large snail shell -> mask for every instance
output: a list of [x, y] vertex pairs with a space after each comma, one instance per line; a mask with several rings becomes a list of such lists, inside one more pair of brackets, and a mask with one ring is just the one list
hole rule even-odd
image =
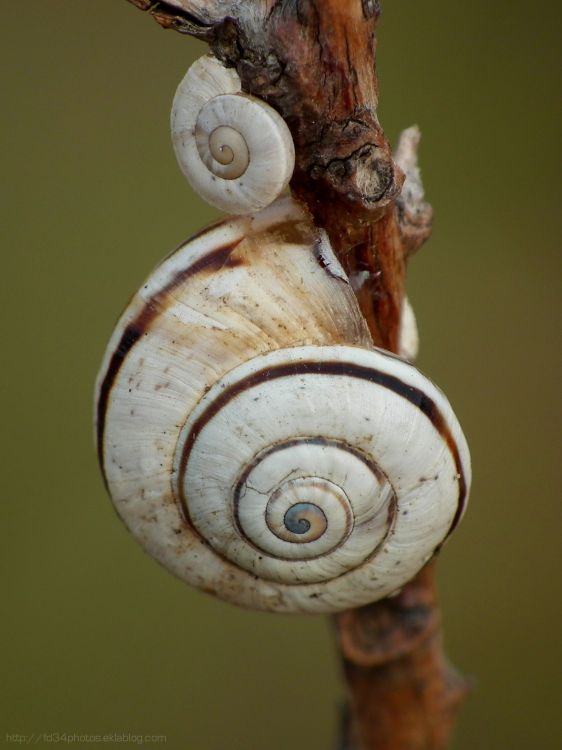
[[173, 103], [171, 120], [172, 140], [180, 168], [195, 190], [208, 202], [224, 211], [235, 214], [245, 214], [259, 211], [275, 200], [287, 186], [292, 175], [295, 160], [294, 147], [290, 132], [284, 120], [275, 110], [260, 99], [241, 93], [240, 79], [234, 70], [225, 68], [216, 58], [208, 55], [195, 62], [179, 85]]
[[165, 260], [152, 274], [125, 311], [110, 342], [98, 381], [97, 431], [100, 459], [109, 489], [119, 514], [147, 551], [186, 582], [243, 606], [281, 612], [327, 612], [360, 605], [395, 592], [420, 569], [458, 522], [466, 502], [470, 479], [469, 453], [458, 422], [443, 394], [411, 365], [373, 346], [350, 285], [323, 232], [315, 228], [297, 204], [287, 197], [256, 216], [231, 218], [201, 233]]

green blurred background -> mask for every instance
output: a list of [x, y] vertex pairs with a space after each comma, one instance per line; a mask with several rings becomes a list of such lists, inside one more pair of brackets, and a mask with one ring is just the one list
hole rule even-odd
[[[0, 734], [40, 732], [166, 734], [168, 747], [189, 750], [323, 750], [332, 747], [342, 690], [328, 622], [323, 618], [271, 616], [242, 611], [188, 589], [143, 554], [115, 517], [101, 482], [92, 443], [92, 386], [109, 331], [129, 296], [160, 257], [217, 214], [190, 191], [175, 163], [169, 143], [168, 116], [174, 89], [190, 63], [207, 49], [203, 44], [162, 29], [124, 0], [2, 0], [0, 53], [3, 101], [0, 129], [3, 151], [2, 241], [4, 478], [2, 492], [2, 630]], [[560, 475], [556, 433], [560, 337], [555, 290], [561, 273], [555, 245], [559, 216], [559, 140], [556, 101], [557, 41], [562, 13], [560, 3], [497, 0], [401, 2], [386, 0], [379, 32], [380, 119], [394, 143], [401, 128], [417, 122], [424, 131], [421, 156], [426, 189], [436, 213], [433, 237], [410, 266], [409, 289], [423, 337], [419, 366], [448, 393], [470, 439], [475, 477], [471, 503], [464, 523], [442, 555], [439, 574], [449, 656], [474, 682], [473, 694], [461, 714], [454, 750], [554, 749], [560, 714]]]

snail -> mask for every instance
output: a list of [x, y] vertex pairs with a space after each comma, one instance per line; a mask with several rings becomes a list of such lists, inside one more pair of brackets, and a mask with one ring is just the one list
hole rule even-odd
[[409, 361], [414, 361], [417, 357], [419, 346], [419, 338], [417, 324], [413, 308], [407, 297], [404, 297], [401, 311], [399, 335], [398, 352], [401, 357]]
[[193, 187], [207, 202], [224, 211], [235, 214], [245, 214], [257, 212], [271, 203], [286, 189], [293, 172], [295, 155], [292, 137], [284, 120], [274, 109], [258, 98], [242, 93], [240, 79], [233, 69], [224, 67], [214, 56], [207, 55], [194, 62], [178, 87], [173, 103], [171, 118], [172, 142], [180, 168]]
[[445, 396], [408, 361], [416, 357], [418, 335], [414, 313], [406, 297], [403, 302], [398, 356], [375, 347], [349, 280], [334, 253], [324, 230], [315, 226], [306, 208], [289, 196], [282, 197], [294, 167], [294, 149], [289, 130], [277, 112], [260, 100], [242, 93], [238, 75], [207, 55], [192, 66], [177, 90], [172, 109], [172, 139], [180, 167], [198, 193], [213, 205], [235, 214], [201, 231], [167, 258], [153, 272], [125, 309], [109, 343], [96, 384], [96, 429], [99, 460], [107, 487], [121, 519], [151, 555], [188, 584], [242, 606], [274, 612], [332, 612], [374, 601], [397, 592], [441, 546], [462, 518], [470, 487], [470, 454], [460, 426]]
[[[119, 515], [144, 548], [178, 577], [202, 590], [241, 606], [274, 612], [323, 613], [359, 606], [393, 594], [415, 575], [452, 532], [464, 512], [470, 487], [470, 457], [462, 430], [445, 395], [414, 367], [396, 355], [374, 347], [349, 281], [322, 229], [316, 227], [305, 208], [290, 197], [281, 197], [256, 213], [228, 218], [202, 231], [161, 263], [131, 300], [112, 335], [97, 381], [97, 446], [105, 481]], [[412, 319], [406, 321], [404, 351], [412, 351]]]

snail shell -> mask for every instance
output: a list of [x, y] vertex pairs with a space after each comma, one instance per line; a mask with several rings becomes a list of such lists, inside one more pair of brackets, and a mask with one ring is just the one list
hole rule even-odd
[[226, 68], [215, 58], [209, 55], [195, 62], [179, 85], [173, 103], [171, 119], [172, 141], [180, 168], [196, 192], [212, 205], [224, 211], [239, 215], [258, 211], [273, 202], [287, 186], [292, 175], [295, 158], [294, 146], [290, 132], [284, 120], [275, 110], [260, 99], [242, 93], [240, 80], [235, 70]]
[[414, 310], [406, 295], [403, 300], [401, 313], [399, 334], [398, 351], [400, 356], [409, 361], [414, 361], [417, 356], [419, 348], [419, 335]]
[[179, 577], [199, 588], [242, 606], [279, 612], [329, 612], [364, 604], [395, 592], [418, 571], [458, 523], [466, 503], [470, 481], [470, 460], [462, 431], [445, 396], [415, 368], [392, 354], [374, 348], [348, 279], [334, 255], [324, 232], [315, 228], [299, 205], [285, 197], [257, 215], [226, 220], [204, 231], [171, 255], [153, 272], [126, 309], [110, 342], [97, 384], [97, 434], [100, 459], [108, 487], [120, 516], [145, 549]]

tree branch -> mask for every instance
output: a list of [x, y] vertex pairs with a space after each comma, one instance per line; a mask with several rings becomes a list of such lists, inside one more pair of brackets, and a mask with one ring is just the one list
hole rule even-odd
[[443, 653], [441, 627], [435, 584], [435, 569], [432, 561], [396, 596], [364, 607], [339, 614], [335, 617], [336, 631], [350, 693], [350, 706], [344, 717], [344, 737], [340, 750], [439, 750], [447, 747], [455, 722], [458, 710], [467, 693], [467, 684], [447, 662]]
[[[416, 127], [405, 130], [394, 158], [377, 117], [378, 88], [375, 63], [375, 27], [380, 11], [379, 0], [169, 0], [165, 2], [130, 0], [164, 26], [208, 40], [215, 55], [238, 71], [244, 90], [265, 100], [282, 114], [291, 130], [296, 150], [296, 166], [291, 185], [294, 194], [307, 204], [316, 222], [327, 230], [333, 246], [352, 283], [375, 344], [397, 352], [407, 258], [419, 248], [431, 232], [431, 208], [424, 200], [416, 153], [420, 135]], [[441, 627], [432, 561], [395, 597], [335, 616], [334, 621], [349, 691], [349, 701], [342, 750], [439, 750], [445, 748], [467, 686], [445, 662], [441, 641]]]

